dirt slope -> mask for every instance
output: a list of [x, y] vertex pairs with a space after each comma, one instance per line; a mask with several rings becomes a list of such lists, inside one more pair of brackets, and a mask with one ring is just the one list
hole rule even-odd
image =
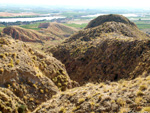
[[33, 30], [26, 29], [16, 26], [10, 26], [12, 27], [8, 27], [4, 28], [2, 32], [14, 38], [15, 39], [16, 39], [26, 42], [38, 42], [42, 43], [43, 40], [50, 40], [50, 37], [49, 37], [38, 32]]
[[64, 25], [59, 23], [53, 22], [51, 23], [41, 23], [39, 26], [39, 28], [43, 28], [38, 32], [42, 32], [41, 33], [49, 35], [49, 36], [54, 38], [55, 39], [63, 39], [68, 37], [74, 33], [77, 32], [77, 29], [70, 27]]

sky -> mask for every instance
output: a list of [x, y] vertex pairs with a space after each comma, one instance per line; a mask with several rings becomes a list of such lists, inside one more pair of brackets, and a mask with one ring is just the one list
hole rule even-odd
[[0, 0], [0, 4], [15, 4], [32, 5], [43, 5], [64, 6], [64, 5], [67, 6], [77, 6], [81, 7], [82, 6], [91, 8], [98, 7], [123, 7], [140, 8], [150, 8], [150, 1], [148, 0]]

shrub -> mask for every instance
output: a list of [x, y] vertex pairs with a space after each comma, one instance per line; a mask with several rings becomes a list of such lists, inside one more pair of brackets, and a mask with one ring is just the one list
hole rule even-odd
[[31, 57], [35, 60], [37, 60], [37, 57], [35, 56]]
[[0, 74], [3, 74], [4, 70], [3, 68], [0, 68]]
[[138, 106], [140, 104], [143, 99], [142, 97], [137, 97], [135, 98], [135, 102]]
[[43, 89], [42, 89], [40, 89], [40, 93], [42, 93], [43, 95], [44, 91]]
[[139, 90], [143, 90], [142, 91], [147, 89], [147, 86], [145, 85], [141, 85], [139, 88]]
[[117, 101], [118, 104], [122, 106], [123, 106], [127, 103], [121, 98], [118, 98]]
[[18, 107], [18, 113], [26, 113], [26, 106], [24, 105], [22, 105]]
[[8, 63], [8, 67], [14, 67], [13, 60], [14, 59], [11, 59], [9, 65]]
[[12, 57], [15, 58], [16, 58], [16, 53], [12, 53]]
[[143, 96], [145, 94], [143, 92], [139, 90], [138, 92], [137, 90], [137, 96]]
[[73, 108], [72, 111], [76, 111], [76, 110], [80, 109], [80, 106], [77, 106]]
[[84, 102], [86, 100], [84, 98], [80, 98], [79, 100], [78, 98], [78, 104], [80, 104]]
[[0, 54], [0, 58], [5, 58], [5, 55], [4, 54]]
[[16, 60], [16, 65], [18, 65], [20, 61], [21, 60]]
[[144, 107], [141, 112], [142, 113], [150, 112], [150, 107]]
[[64, 107], [60, 107], [62, 108], [58, 111], [61, 113], [66, 113], [66, 109]]

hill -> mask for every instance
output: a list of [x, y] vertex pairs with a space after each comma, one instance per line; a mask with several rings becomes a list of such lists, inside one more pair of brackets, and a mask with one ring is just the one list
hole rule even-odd
[[66, 66], [67, 71], [70, 77], [81, 84], [84, 84], [90, 82], [94, 82], [94, 83], [108, 80], [113, 81], [115, 81], [121, 79], [131, 79], [135, 78], [139, 75], [142, 75], [142, 73], [149, 73], [149, 57], [148, 57], [150, 47], [149, 45], [150, 37], [146, 34], [140, 31], [136, 26], [132, 26], [124, 23], [111, 21], [113, 22], [106, 22], [99, 26], [82, 30], [77, 33], [60, 45], [50, 50], [56, 58], [62, 61]]
[[42, 32], [40, 33], [46, 34], [50, 36], [55, 38], [56, 39], [63, 39], [68, 37], [74, 33], [77, 32], [77, 29], [70, 27], [64, 25], [59, 23], [53, 22], [49, 23], [41, 23], [39, 26], [39, 28], [43, 28], [38, 32]]
[[113, 22], [111, 21], [123, 23], [130, 26], [136, 26], [136, 24], [135, 24], [129, 20], [125, 17], [121, 15], [115, 14], [108, 14], [110, 15], [106, 15], [100, 16], [94, 19], [90, 22], [89, 23], [85, 28], [85, 29], [95, 27], [101, 25], [106, 22]]
[[54, 95], [62, 90], [63, 91], [76, 85], [76, 83], [70, 80], [70, 79], [67, 73], [64, 65], [59, 61], [50, 55], [45, 54], [32, 49], [24, 43], [20, 41], [16, 41], [11, 38], [4, 37], [0, 37], [0, 87], [5, 88], [7, 88], [15, 94], [22, 101], [26, 104], [28, 109], [32, 111], [32, 110], [36, 108], [36, 106], [45, 101], [49, 99]]
[[40, 43], [44, 40], [50, 40], [50, 37], [47, 37], [47, 36], [40, 33], [36, 31], [22, 28], [17, 26], [10, 26], [12, 27], [8, 27], [4, 28], [2, 32], [14, 38], [15, 39], [16, 39], [26, 42], [40, 42]]

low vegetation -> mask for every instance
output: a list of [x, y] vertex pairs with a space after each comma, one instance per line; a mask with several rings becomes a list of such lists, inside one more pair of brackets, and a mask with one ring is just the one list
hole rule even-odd
[[[74, 87], [78, 85], [78, 84], [70, 80], [70, 79], [67, 73], [63, 64], [59, 61], [50, 55], [46, 55], [43, 53], [36, 51], [32, 49], [24, 43], [20, 41], [16, 41], [11, 38], [5, 37], [0, 37], [0, 48], [1, 46], [0, 53], [0, 85], [4, 88], [8, 89], [22, 101], [25, 103], [22, 105], [26, 105], [28, 109], [32, 111], [33, 110], [41, 103], [49, 99], [54, 95], [62, 90], [65, 91], [66, 89]], [[5, 113], [9, 113], [12, 108], [14, 110], [18, 108], [16, 107], [10, 107], [8, 112], [4, 111], [3, 110], [2, 105], [0, 105], [0, 111], [2, 111]], [[17, 105], [20, 105], [19, 111], [23, 110], [23, 112], [25, 108], [19, 104]], [[57, 79], [56, 81], [51, 81], [54, 80]], [[6, 89], [6, 93], [8, 93], [7, 91]], [[8, 97], [5, 99], [9, 99]], [[3, 99], [5, 98], [0, 98]], [[12, 104], [14, 103], [9, 103]]]
[[[122, 80], [118, 82], [106, 82], [99, 84], [93, 84], [89, 83], [84, 86], [77, 88], [68, 90], [62, 93], [55, 95], [55, 97], [50, 100], [46, 102], [41, 104], [40, 106], [35, 109], [33, 113], [43, 113], [52, 112], [56, 113], [59, 112], [59, 109], [62, 108], [61, 110], [63, 111], [65, 107], [66, 113], [74, 112], [76, 113], [80, 112], [84, 113], [85, 112], [89, 113], [94, 112], [107, 112], [111, 113], [118, 112], [116, 113], [135, 112], [141, 112], [141, 113], [150, 111], [149, 106], [150, 106], [149, 99], [149, 85], [150, 86], [147, 79], [149, 76], [145, 77], [141, 77], [134, 80], [128, 80], [130, 81]], [[144, 95], [138, 96], [136, 95], [140, 86], [139, 80], [141, 80], [141, 83], [146, 85], [148, 87], [146, 90], [142, 91]], [[136, 85], [136, 87], [131, 87], [129, 86], [134, 86], [132, 85]], [[126, 91], [125, 91], [121, 89], [126, 88]], [[129, 84], [125, 87], [124, 84]], [[137, 85], [135, 84], [138, 83]]]
[[[118, 80], [123, 78], [132, 79], [138, 76], [138, 74], [142, 74], [144, 71], [147, 72], [149, 67], [147, 63], [149, 63], [147, 61], [149, 61], [148, 55], [149, 51], [149, 36], [138, 29], [135, 24], [131, 22], [127, 19], [126, 19], [122, 22], [123, 21], [117, 22], [108, 22], [100, 23], [100, 25], [92, 28], [88, 28], [84, 30], [82, 30], [75, 34], [70, 38], [60, 45], [53, 48], [48, 49], [46, 52], [51, 51], [55, 57], [63, 62], [66, 66], [66, 68], [71, 78], [72, 79], [80, 83], [80, 84], [84, 84], [88, 82], [89, 81], [96, 83], [97, 82], [108, 80], [113, 81]], [[124, 19], [125, 17], [120, 17], [117, 15], [115, 15], [115, 18], [119, 17], [118, 21], [120, 18]], [[109, 15], [108, 17], [113, 16], [111, 17], [112, 19], [114, 15]], [[145, 58], [146, 61], [144, 61]], [[123, 24], [126, 23], [128, 24]]]

